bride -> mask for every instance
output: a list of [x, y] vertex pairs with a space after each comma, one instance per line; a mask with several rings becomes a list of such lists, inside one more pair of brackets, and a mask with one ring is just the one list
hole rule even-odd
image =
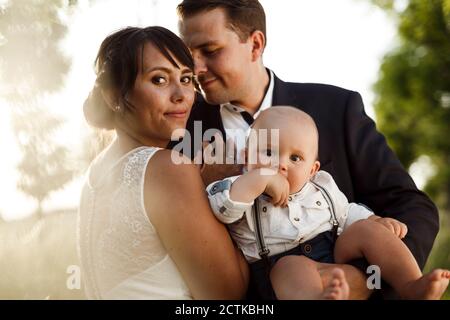
[[235, 248], [224, 226], [216, 220], [210, 209], [199, 170], [185, 158], [187, 164], [177, 165], [171, 161], [172, 151], [163, 149], [169, 142], [173, 131], [185, 127], [195, 96], [193, 80], [193, 60], [187, 48], [175, 34], [161, 27], [134, 28], [128, 27], [108, 36], [101, 45], [96, 61], [97, 78], [94, 87], [84, 105], [85, 116], [89, 124], [99, 128], [115, 130], [116, 138], [90, 165], [81, 198], [79, 213], [79, 251], [86, 294], [89, 299], [239, 299], [245, 295], [248, 278], [246, 262]]

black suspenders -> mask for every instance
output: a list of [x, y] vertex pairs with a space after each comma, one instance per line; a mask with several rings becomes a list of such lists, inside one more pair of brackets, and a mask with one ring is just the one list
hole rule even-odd
[[259, 212], [259, 208], [258, 199], [255, 199], [254, 204], [254, 210], [252, 210], [252, 218], [254, 226], [257, 246], [259, 254], [262, 260], [266, 263], [270, 270], [271, 265], [269, 260], [267, 255], [271, 252], [270, 251], [267, 247], [264, 240], [264, 236], [262, 230], [261, 221]]
[[[254, 226], [257, 246], [259, 254], [262, 260], [266, 262], [270, 270], [271, 265], [268, 256], [270, 252], [265, 243], [262, 229], [260, 216], [259, 211], [258, 199], [256, 199], [254, 203], [254, 210], [252, 210], [252, 218]], [[334, 240], [336, 241], [339, 224], [336, 216], [335, 207], [331, 197], [326, 189], [321, 186], [315, 182], [311, 181], [312, 184], [321, 192], [329, 206], [331, 214], [330, 217], [330, 222], [333, 226], [332, 231]]]
[[333, 239], [335, 240], [337, 239], [337, 235], [339, 224], [336, 215], [334, 204], [331, 197], [326, 189], [321, 186], [315, 182], [314, 181], [310, 181], [314, 186], [320, 190], [325, 199], [329, 206], [331, 214], [330, 219], [330, 223], [332, 224], [333, 228], [332, 227]]

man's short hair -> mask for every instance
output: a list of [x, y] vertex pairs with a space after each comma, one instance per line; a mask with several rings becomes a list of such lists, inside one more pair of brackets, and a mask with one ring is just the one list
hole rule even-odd
[[177, 7], [178, 14], [182, 20], [204, 11], [209, 11], [218, 8], [223, 8], [229, 23], [228, 27], [238, 35], [241, 41], [246, 41], [253, 32], [258, 30], [262, 32], [267, 42], [266, 27], [266, 21], [264, 9], [258, 0], [183, 0]]

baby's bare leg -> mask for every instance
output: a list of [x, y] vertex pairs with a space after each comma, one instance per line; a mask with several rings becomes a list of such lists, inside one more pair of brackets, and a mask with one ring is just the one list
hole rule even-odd
[[280, 259], [273, 267], [270, 274], [271, 283], [276, 295], [279, 300], [287, 299], [292, 300], [305, 300], [328, 299], [337, 300], [348, 299], [349, 291], [348, 285], [345, 278], [344, 272], [340, 269], [336, 268], [332, 271], [332, 275], [328, 282], [324, 285], [319, 271], [320, 264], [304, 256], [287, 256]]
[[344, 263], [353, 259], [365, 257], [369, 263], [379, 266], [381, 271], [381, 277], [393, 287], [402, 298], [425, 299], [439, 299], [448, 284], [449, 273], [445, 270], [435, 271], [432, 274], [422, 277], [422, 273], [414, 257], [405, 244], [389, 230], [379, 223], [369, 220], [362, 220], [355, 223], [345, 230], [337, 240], [334, 253], [336, 263]]

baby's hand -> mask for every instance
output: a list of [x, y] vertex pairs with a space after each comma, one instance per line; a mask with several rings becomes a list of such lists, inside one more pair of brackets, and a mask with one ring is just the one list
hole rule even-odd
[[375, 220], [375, 221], [380, 223], [390, 230], [398, 237], [402, 239], [406, 236], [408, 229], [407, 231], [407, 226], [403, 223], [395, 219], [391, 218], [379, 218]]
[[287, 207], [289, 195], [289, 183], [285, 176], [278, 173], [270, 176], [268, 183], [264, 192], [272, 198], [271, 202], [274, 206], [278, 206]]

